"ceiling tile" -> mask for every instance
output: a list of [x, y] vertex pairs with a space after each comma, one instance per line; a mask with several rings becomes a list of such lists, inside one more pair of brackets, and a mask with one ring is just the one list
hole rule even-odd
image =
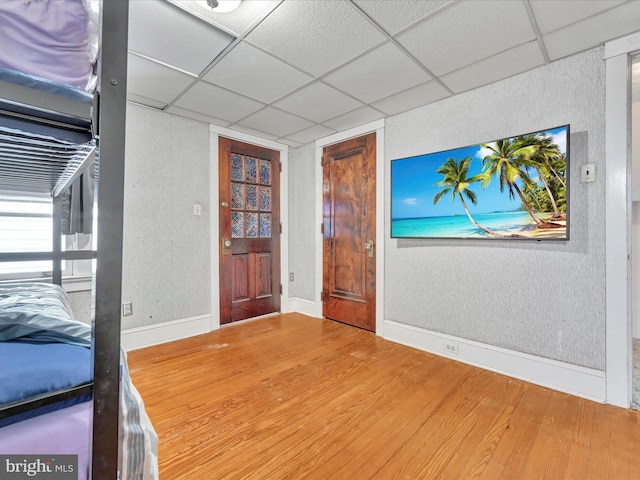
[[140, 104], [146, 106], [162, 110], [166, 107], [166, 103], [147, 98], [139, 95], [134, 94], [130, 92], [127, 92], [127, 101]]
[[349, 4], [341, 0], [324, 0], [322, 1], [286, 1], [280, 4], [270, 16], [248, 35], [247, 40], [256, 45], [272, 53], [291, 65], [313, 75], [319, 75], [340, 65], [370, 48], [384, 41], [385, 37]]
[[429, 69], [436, 75], [443, 75], [484, 58], [535, 39], [535, 35], [522, 2], [516, 1], [484, 0], [485, 1], [471, 0], [456, 3], [398, 36], [397, 40]]
[[139, 95], [168, 104], [188, 86], [195, 78], [176, 70], [130, 53], [128, 55], [127, 78], [127, 91], [134, 94]]
[[280, 137], [285, 137], [291, 133], [299, 131], [312, 125], [312, 122], [271, 107], [267, 107], [242, 120], [239, 124], [256, 130]]
[[203, 77], [206, 80], [235, 91], [265, 103], [270, 103], [278, 99], [309, 81], [313, 78], [300, 72], [271, 56], [245, 43], [241, 43], [228, 54]]
[[364, 106], [348, 113], [324, 122], [323, 124], [338, 131], [342, 131], [368, 123], [385, 117], [385, 114], [378, 111], [368, 106]]
[[391, 43], [387, 43], [340, 68], [322, 79], [327, 83], [334, 86], [367, 103], [372, 102], [425, 82], [432, 78], [400, 49]]
[[626, 0], [556, 0], [552, 2], [545, 0], [529, 0], [533, 12], [539, 29], [542, 34], [548, 33], [582, 20], [623, 3]]
[[269, 12], [278, 2], [277, 1], [257, 0], [243, 0], [238, 8], [232, 12], [222, 13], [218, 13], [214, 12], [207, 6], [205, 1], [185, 0], [166, 0], [171, 3], [197, 17], [237, 37], [243, 33], [258, 19]]
[[208, 115], [206, 115], [195, 112], [174, 106], [171, 106], [166, 109], [167, 112], [173, 114], [184, 117], [199, 121], [204, 123], [213, 124], [225, 127], [230, 126], [230, 122]]
[[419, 0], [396, 0], [389, 2], [385, 2], [377, 0], [353, 0], [356, 4], [388, 33], [392, 35], [424, 18], [445, 6], [454, 2], [451, 0], [433, 0], [429, 1]]
[[435, 81], [430, 81], [426, 83], [412, 88], [374, 103], [373, 102], [372, 106], [384, 112], [388, 115], [393, 115], [437, 101], [450, 95], [448, 91]]
[[321, 82], [315, 82], [303, 88], [274, 104], [277, 107], [288, 112], [292, 113], [319, 123], [360, 107], [363, 104], [348, 96]]
[[287, 136], [286, 138], [302, 144], [305, 144], [313, 141], [317, 139], [331, 134], [336, 133], [336, 130], [320, 125], [315, 125], [311, 127]]
[[205, 23], [164, 1], [138, 1], [129, 1], [129, 49], [193, 74], [197, 75], [225, 48], [235, 39], [231, 36], [212, 26]]
[[282, 138], [278, 139], [278, 142], [283, 143], [293, 148], [296, 148], [303, 145], [301, 143], [290, 140], [286, 138]]
[[547, 35], [543, 35], [544, 42], [551, 60], [555, 60], [596, 46], [603, 42], [638, 30], [640, 26], [640, 1], [631, 1], [603, 13], [574, 24], [566, 28], [561, 29]]
[[272, 140], [276, 140], [279, 136], [270, 134], [260, 131], [238, 124], [234, 124], [230, 127], [234, 130], [265, 139]]
[[442, 81], [456, 93], [468, 90], [506, 78], [544, 64], [545, 61], [537, 42], [532, 42], [506, 51], [484, 60], [441, 77]]
[[247, 98], [225, 90], [219, 87], [200, 81], [188, 90], [175, 104], [178, 107], [204, 114], [222, 118], [231, 122], [234, 122], [262, 108], [263, 104]]

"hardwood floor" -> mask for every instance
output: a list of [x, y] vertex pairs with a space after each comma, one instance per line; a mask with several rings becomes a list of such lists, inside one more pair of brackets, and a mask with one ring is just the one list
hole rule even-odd
[[287, 314], [228, 327], [212, 333], [128, 353], [131, 372], [159, 436], [160, 471], [162, 480], [281, 479], [363, 480], [368, 479], [533, 479], [640, 479], [640, 413], [595, 403], [389, 342], [361, 329], [297, 314]]

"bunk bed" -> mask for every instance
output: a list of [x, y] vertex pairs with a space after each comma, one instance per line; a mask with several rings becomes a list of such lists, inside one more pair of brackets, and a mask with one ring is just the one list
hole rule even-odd
[[[0, 455], [77, 455], [79, 479], [157, 479], [157, 438], [140, 397], [130, 379], [125, 354], [120, 345], [120, 316], [122, 261], [122, 230], [128, 1], [124, 0], [0, 0], [0, 192], [5, 195], [49, 195], [53, 204], [53, 243], [51, 251], [0, 253], [0, 262], [52, 260], [51, 283], [0, 283]], [[62, 197], [85, 177], [93, 179], [95, 200], [99, 208], [96, 251], [62, 251]], [[93, 317], [91, 326], [75, 321], [62, 285], [62, 261], [92, 259], [95, 264], [92, 291]], [[99, 38], [110, 39], [100, 45]]]

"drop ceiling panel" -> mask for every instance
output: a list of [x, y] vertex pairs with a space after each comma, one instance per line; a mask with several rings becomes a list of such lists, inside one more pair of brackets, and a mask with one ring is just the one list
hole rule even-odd
[[434, 102], [450, 95], [447, 90], [435, 81], [430, 81], [426, 83], [415, 87], [373, 103], [372, 106], [388, 115], [393, 115]]
[[131, 93], [144, 96], [163, 103], [168, 104], [188, 86], [196, 78], [176, 70], [130, 53], [128, 55], [127, 80], [127, 91]]
[[240, 125], [280, 137], [284, 137], [309, 127], [314, 124], [309, 121], [271, 107], [267, 107], [255, 113], [239, 122]]
[[284, 1], [253, 31], [247, 37], [248, 41], [265, 49], [296, 68], [313, 75], [319, 75], [344, 63], [370, 48], [384, 41], [385, 37], [347, 2], [331, 0], [321, 1]]
[[594, 47], [607, 40], [619, 37], [638, 30], [640, 26], [640, 1], [631, 1], [598, 15], [574, 24], [566, 28], [561, 29], [547, 35], [543, 35], [543, 40], [552, 61], [574, 53]]
[[289, 66], [277, 59], [245, 43], [241, 43], [212, 68], [203, 78], [218, 85], [228, 88], [265, 103], [270, 103], [289, 93], [313, 78]]
[[127, 92], [127, 100], [142, 105], [158, 109], [163, 109], [168, 105], [164, 102], [162, 102], [129, 92]]
[[197, 75], [225, 48], [234, 40], [232, 36], [216, 28], [201, 21], [164, 1], [144, 1], [137, 0], [129, 2], [129, 49], [133, 51], [193, 74]]
[[535, 40], [535, 35], [522, 2], [491, 0], [479, 2], [458, 2], [396, 37], [402, 45], [436, 75], [442, 75], [492, 55], [529, 41]]
[[[544, 62], [534, 27], [539, 29], [548, 55], [553, 60], [582, 51], [640, 29], [640, 0], [379, 0], [243, 0], [236, 12], [215, 15], [194, 0], [131, 0], [128, 100], [200, 121], [233, 128], [295, 146], [329, 130], [346, 130], [386, 116], [398, 114], [548, 63]], [[206, 78], [193, 82], [202, 73]], [[525, 6], [530, 5], [531, 19]]]
[[234, 122], [262, 108], [263, 104], [231, 92], [225, 90], [221, 88], [201, 81], [189, 89], [180, 99], [175, 102], [175, 106], [206, 115], [225, 119], [230, 122]]
[[238, 8], [232, 12], [220, 13], [213, 12], [207, 5], [205, 1], [183, 0], [167, 0], [174, 5], [207, 22], [218, 27], [227, 32], [237, 37], [246, 31], [252, 24], [265, 15], [278, 3], [277, 1], [261, 0], [243, 0]]
[[252, 135], [257, 137], [274, 141], [278, 139], [278, 135], [267, 134], [263, 131], [256, 130], [239, 124], [233, 124], [233, 130], [234, 130]]
[[327, 83], [334, 86], [366, 103], [375, 101], [425, 82], [432, 78], [400, 49], [392, 43], [386, 43], [328, 75], [323, 80]]
[[315, 125], [311, 127], [296, 133], [288, 136], [287, 139], [296, 142], [303, 144], [311, 142], [318, 138], [324, 137], [337, 132], [336, 130], [320, 125]]
[[207, 115], [195, 112], [178, 107], [174, 106], [169, 106], [166, 111], [173, 114], [184, 117], [199, 121], [204, 123], [208, 123], [217, 125], [225, 127], [229, 126], [231, 122], [215, 117], [211, 115]]
[[388, 33], [392, 35], [411, 25], [444, 7], [453, 3], [453, 0], [434, 0], [430, 1], [418, 0], [397, 0], [389, 2], [374, 1], [368, 0], [353, 0], [359, 7]]
[[383, 118], [385, 114], [368, 106], [364, 106], [348, 113], [324, 122], [323, 124], [338, 131], [345, 130], [358, 126]]
[[468, 90], [491, 83], [497, 80], [506, 78], [544, 64], [544, 58], [537, 42], [533, 42], [519, 46], [458, 70], [442, 77], [442, 81], [456, 93]]
[[592, 0], [585, 2], [580, 2], [578, 7], [575, 0], [556, 0], [551, 2], [547, 0], [529, 0], [533, 12], [539, 29], [542, 34], [548, 33], [585, 19], [606, 10], [617, 6], [626, 0]]
[[274, 104], [278, 108], [310, 120], [320, 123], [360, 107], [362, 103], [346, 95], [327, 85], [320, 82], [315, 82], [299, 90]]

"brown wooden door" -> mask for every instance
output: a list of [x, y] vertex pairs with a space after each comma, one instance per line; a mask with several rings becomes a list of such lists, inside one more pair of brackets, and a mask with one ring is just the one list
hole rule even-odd
[[280, 169], [279, 152], [229, 139], [219, 138], [219, 195], [220, 243], [220, 323], [224, 324], [280, 311], [280, 199], [279, 185]]
[[323, 313], [325, 317], [375, 332], [375, 280], [376, 184], [376, 134], [368, 135], [326, 147], [323, 151]]

